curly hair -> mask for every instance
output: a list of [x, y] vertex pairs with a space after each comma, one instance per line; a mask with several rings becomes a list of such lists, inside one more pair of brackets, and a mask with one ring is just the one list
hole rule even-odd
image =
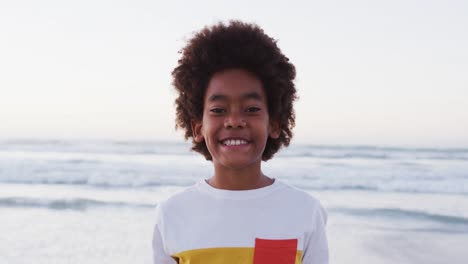
[[182, 55], [176, 67], [172, 72], [174, 86], [178, 96], [175, 101], [176, 109], [176, 129], [185, 129], [185, 140], [192, 138], [192, 149], [204, 155], [207, 160], [213, 160], [204, 141], [199, 143], [194, 140], [191, 125], [191, 120], [201, 120], [203, 116], [204, 96], [211, 77], [216, 73], [229, 69], [238, 68], [246, 70], [254, 74], [261, 81], [267, 97], [268, 112], [270, 119], [279, 122], [280, 134], [276, 139], [269, 137], [261, 160], [269, 160], [283, 146], [288, 146], [293, 135], [292, 130], [295, 124], [295, 116], [293, 106], [293, 102], [297, 99], [295, 86], [293, 82], [296, 75], [295, 67], [276, 45], [276, 41], [270, 37], [257, 25], [234, 20], [226, 24], [221, 22], [210, 27], [206, 27], [194, 35], [180, 52]]

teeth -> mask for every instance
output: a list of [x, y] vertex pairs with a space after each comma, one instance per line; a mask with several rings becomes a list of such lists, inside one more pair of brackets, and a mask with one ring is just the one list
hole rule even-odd
[[247, 141], [243, 140], [238, 140], [230, 139], [232, 140], [227, 140], [223, 141], [223, 144], [227, 146], [235, 146], [240, 145], [247, 144]]

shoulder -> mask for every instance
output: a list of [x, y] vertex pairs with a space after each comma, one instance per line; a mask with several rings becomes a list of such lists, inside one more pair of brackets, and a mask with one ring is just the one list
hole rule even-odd
[[279, 185], [281, 185], [281, 195], [283, 199], [285, 199], [303, 203], [306, 205], [315, 207], [316, 206], [321, 206], [319, 200], [314, 196], [308, 192], [305, 191], [282, 181], [277, 180]]
[[294, 204], [296, 209], [301, 211], [308, 216], [305, 217], [310, 218], [308, 217], [316, 218], [321, 218], [325, 223], [327, 218], [327, 214], [319, 199], [312, 194], [306, 191], [291, 185], [280, 180], [278, 183], [282, 186], [280, 196], [281, 201], [289, 205]]
[[198, 199], [197, 184], [195, 184], [191, 186], [179, 191], [175, 193], [165, 200], [159, 203], [157, 206], [158, 211], [160, 212], [168, 210], [176, 210], [181, 207], [184, 207], [189, 206], [198, 200]]

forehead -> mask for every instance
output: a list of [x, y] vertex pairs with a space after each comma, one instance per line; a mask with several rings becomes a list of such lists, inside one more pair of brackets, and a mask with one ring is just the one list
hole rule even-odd
[[204, 101], [207, 102], [221, 100], [232, 100], [253, 99], [265, 102], [266, 101], [265, 94], [262, 83], [254, 74], [242, 69], [230, 69], [214, 74], [210, 80], [206, 92]]

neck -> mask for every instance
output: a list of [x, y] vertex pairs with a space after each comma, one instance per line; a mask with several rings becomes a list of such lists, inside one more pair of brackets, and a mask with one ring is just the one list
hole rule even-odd
[[274, 180], [268, 177], [262, 173], [261, 169], [259, 164], [255, 166], [243, 168], [228, 168], [220, 166], [215, 164], [215, 172], [214, 176], [209, 179], [208, 182], [211, 186], [218, 189], [233, 190], [248, 190], [261, 188], [272, 184]]

